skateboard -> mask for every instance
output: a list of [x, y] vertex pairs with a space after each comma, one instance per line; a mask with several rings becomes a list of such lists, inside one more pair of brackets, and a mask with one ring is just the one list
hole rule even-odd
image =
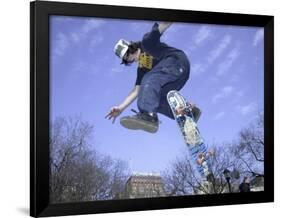
[[212, 156], [212, 152], [207, 151], [207, 148], [201, 135], [197, 125], [197, 122], [201, 114], [201, 110], [197, 107], [188, 103], [182, 95], [178, 91], [172, 90], [167, 95], [167, 100], [173, 113], [175, 119], [179, 127], [184, 139], [185, 143], [186, 144], [199, 172], [203, 178], [210, 180], [213, 175], [211, 169], [209, 158]]

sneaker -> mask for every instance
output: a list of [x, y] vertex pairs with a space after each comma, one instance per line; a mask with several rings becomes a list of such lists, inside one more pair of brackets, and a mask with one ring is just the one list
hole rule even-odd
[[143, 130], [150, 133], [154, 133], [157, 132], [159, 126], [159, 122], [158, 118], [156, 114], [150, 115], [149, 113], [145, 112], [137, 112], [137, 114], [132, 116], [126, 116], [121, 118], [120, 120], [120, 124], [124, 127], [128, 129], [135, 130]]

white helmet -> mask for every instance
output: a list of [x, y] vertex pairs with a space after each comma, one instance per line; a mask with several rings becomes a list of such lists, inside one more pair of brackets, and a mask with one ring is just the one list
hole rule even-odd
[[121, 59], [123, 60], [124, 57], [129, 47], [130, 44], [131, 43], [123, 39], [120, 39], [115, 46], [114, 49], [115, 54]]

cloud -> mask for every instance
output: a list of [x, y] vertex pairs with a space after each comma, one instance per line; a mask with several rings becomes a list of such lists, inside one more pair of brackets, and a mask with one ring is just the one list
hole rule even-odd
[[74, 61], [70, 64], [72, 64], [71, 68], [70, 75], [73, 75], [73, 78], [77, 79], [77, 78], [82, 76], [80, 75], [90, 76], [90, 77], [98, 75], [101, 71], [101, 66], [95, 63], [100, 62], [100, 59], [95, 59], [93, 62], [92, 60], [90, 61], [79, 59], [78, 61]]
[[81, 42], [80, 41], [80, 37], [78, 33], [73, 32], [73, 33], [70, 34], [70, 38], [72, 42], [77, 43]]
[[181, 49], [188, 55], [192, 55], [192, 53], [196, 50], [196, 46], [192, 44], [189, 44], [185, 46], [185, 48]]
[[81, 73], [80, 72], [85, 70], [87, 67], [86, 68], [87, 63], [85, 61], [81, 60], [80, 60], [76, 62], [74, 62], [72, 69], [72, 71], [76, 73], [77, 72]]
[[226, 86], [222, 88], [220, 92], [213, 96], [212, 101], [214, 103], [215, 103], [220, 100], [228, 97], [234, 92], [234, 88], [231, 86]]
[[[54, 44], [53, 48], [54, 48], [53, 54], [55, 57], [59, 56], [63, 56], [69, 47], [74, 44], [77, 44], [83, 40], [87, 37], [88, 37], [90, 32], [99, 28], [106, 22], [102, 20], [96, 19], [87, 19], [81, 27], [75, 31], [73, 30], [72, 32], [68, 33], [61, 33], [63, 32], [58, 33], [55, 40], [54, 39]], [[92, 50], [95, 46], [103, 41], [103, 39], [101, 35], [96, 34], [95, 36], [90, 39], [89, 46], [91, 52]], [[72, 19], [67, 17], [55, 17], [55, 22], [70, 21], [72, 21]]]
[[202, 64], [197, 63], [193, 65], [192, 64], [191, 70], [191, 74], [195, 76], [196, 76], [200, 75], [206, 71], [206, 66], [205, 66]]
[[125, 70], [121, 67], [113, 67], [112, 69], [111, 67], [111, 72], [116, 73], [120, 73], [124, 71]]
[[151, 27], [152, 27], [152, 23], [150, 22], [134, 22], [129, 25], [130, 30], [134, 32], [142, 35], [149, 31], [150, 31]]
[[235, 74], [231, 77], [231, 81], [234, 82], [238, 82], [240, 78], [241, 77], [237, 74]]
[[258, 30], [257, 30], [254, 36], [253, 42], [253, 46], [255, 47], [259, 44], [258, 43], [262, 41], [264, 37], [264, 32], [263, 28]]
[[210, 28], [206, 26], [203, 25], [197, 32], [194, 37], [194, 41], [195, 45], [199, 46], [203, 44], [212, 34], [212, 32]]
[[95, 63], [89, 62], [86, 60], [80, 59], [76, 61], [73, 61], [71, 64], [70, 70], [71, 69], [69, 74], [69, 78], [74, 81], [78, 81], [76, 80], [78, 79], [85, 76], [92, 76], [98, 74], [99, 70], [98, 67]]
[[[103, 24], [104, 26], [105, 21], [96, 19], [87, 19], [89, 20], [85, 21], [81, 28], [77, 31], [71, 33], [69, 37], [74, 43], [78, 43], [79, 42], [83, 39], [88, 36], [88, 35], [91, 31], [99, 29]], [[103, 40], [101, 36], [96, 34], [91, 40], [90, 43], [90, 47], [94, 47]]]
[[179, 42], [179, 39], [181, 35], [182, 31], [182, 27], [178, 25], [175, 24], [173, 25], [167, 30], [166, 30], [161, 38], [162, 38], [161, 41], [166, 42], [169, 44], [171, 43], [176, 44]]
[[100, 28], [101, 26], [105, 24], [105, 21], [96, 19], [90, 19], [86, 21], [85, 22], [81, 29], [83, 34], [86, 34], [93, 30]]
[[212, 50], [207, 58], [208, 63], [211, 64], [222, 54], [224, 50], [228, 47], [232, 40], [230, 35], [226, 34], [228, 35], [225, 35], [218, 45], [216, 47], [214, 50]]
[[57, 38], [55, 40], [53, 48], [54, 48], [54, 55], [57, 56], [62, 56], [66, 53], [65, 52], [69, 46], [70, 45], [68, 37], [63, 33], [59, 33], [57, 36]]
[[241, 90], [236, 93], [237, 97], [239, 97], [239, 98], [244, 96], [244, 91]]
[[257, 107], [257, 103], [253, 102], [252, 102], [248, 104], [243, 106], [244, 105], [238, 105], [237, 108], [238, 112], [242, 114], [243, 115], [247, 115], [254, 112], [255, 111]]
[[94, 35], [91, 39], [89, 44], [91, 51], [98, 45], [104, 41], [102, 40], [104, 40], [102, 36], [97, 34], [98, 35]]
[[240, 55], [240, 51], [239, 50], [240, 46], [238, 45], [236, 45], [228, 54], [223, 62], [219, 64], [218, 69], [216, 73], [217, 76], [221, 76], [228, 72], [230, 68], [231, 68], [233, 64], [239, 56]]
[[[111, 68], [109, 70], [107, 74], [107, 76], [111, 78], [116, 76], [117, 74], [117, 76], [121, 73], [129, 69], [124, 69], [124, 65], [121, 65], [120, 63], [120, 59], [116, 58], [113, 59], [115, 60], [111, 63], [113, 64]], [[107, 62], [109, 61], [105, 62], [105, 64], [109, 63]]]
[[[211, 65], [223, 52], [228, 46], [231, 42], [231, 36], [227, 34], [223, 37], [214, 50], [210, 52], [208, 56], [206, 58], [207, 62], [204, 64], [199, 63], [193, 64], [191, 68], [192, 74], [196, 76], [199, 75], [200, 75], [206, 71]], [[201, 45], [208, 37], [212, 35], [211, 30], [210, 28], [206, 26], [202, 26], [198, 31], [196, 34], [196, 36], [194, 38], [196, 39], [195, 42], [196, 45]], [[193, 45], [194, 46], [190, 46], [190, 48], [187, 48], [188, 51], [196, 49], [196, 46]]]
[[225, 111], [224, 113], [223, 111], [218, 113], [214, 116], [213, 120], [215, 120], [215, 121], [220, 119], [225, 115]]
[[236, 107], [237, 109], [239, 104], [243, 99], [243, 98], [245, 95], [245, 90], [239, 90], [238, 92], [238, 89], [236, 90], [235, 91], [231, 97], [231, 99], [232, 99], [230, 103], [235, 105]]

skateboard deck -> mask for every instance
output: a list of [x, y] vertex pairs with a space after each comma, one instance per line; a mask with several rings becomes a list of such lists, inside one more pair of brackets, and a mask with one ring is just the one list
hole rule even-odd
[[[183, 136], [184, 140], [195, 163], [200, 174], [207, 179], [212, 175], [209, 158], [211, 153], [207, 151], [207, 148], [197, 126], [197, 122], [202, 111], [197, 106], [195, 111], [193, 110], [194, 106], [188, 103], [182, 95], [178, 91], [172, 90], [167, 95], [167, 100], [173, 113], [175, 119], [178, 125]], [[193, 115], [196, 114], [196, 117]]]

